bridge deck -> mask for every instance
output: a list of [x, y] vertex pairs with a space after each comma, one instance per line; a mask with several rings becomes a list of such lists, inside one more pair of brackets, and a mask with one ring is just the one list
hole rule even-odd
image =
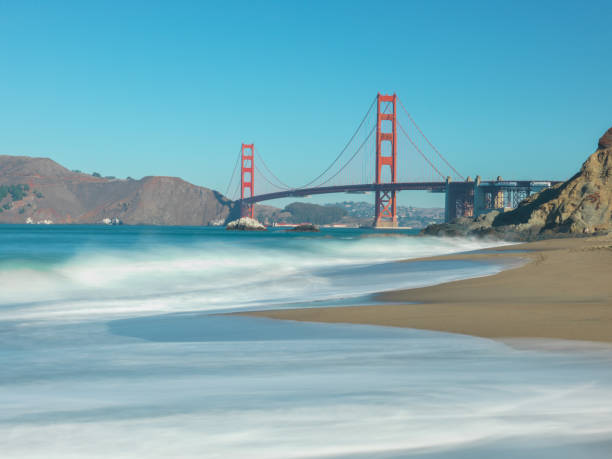
[[413, 182], [409, 183], [366, 184], [320, 187], [288, 190], [263, 194], [243, 199], [243, 203], [247, 204], [269, 200], [290, 197], [303, 197], [318, 194], [341, 193], [349, 193], [375, 191], [386, 191], [393, 190], [397, 191], [404, 190], [423, 190], [437, 192], [444, 192], [446, 187], [446, 182]]
[[[257, 195], [243, 199], [244, 204], [250, 204], [263, 201], [291, 197], [302, 197], [319, 194], [340, 193], [352, 193], [376, 191], [387, 191], [418, 190], [442, 193], [446, 191], [447, 182], [407, 182], [376, 184], [372, 183], [366, 184], [332, 186], [298, 189], [294, 189]], [[529, 188], [537, 184], [546, 183], [554, 184], [559, 182], [546, 180], [547, 181], [521, 180], [514, 181], [508, 180], [501, 181], [491, 181], [481, 182], [480, 186], [484, 187], [489, 186], [494, 186], [506, 188]], [[451, 182], [452, 186], [474, 186], [474, 182]]]

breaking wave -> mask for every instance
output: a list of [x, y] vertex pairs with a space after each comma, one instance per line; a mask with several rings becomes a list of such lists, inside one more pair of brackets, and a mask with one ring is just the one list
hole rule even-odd
[[81, 245], [72, 253], [45, 257], [17, 254], [0, 260], [0, 287], [5, 307], [0, 312], [0, 319], [33, 318], [78, 318], [134, 314], [239, 308], [328, 299], [349, 298], [389, 289], [425, 285], [497, 272], [500, 267], [478, 263], [424, 263], [417, 265], [394, 263], [397, 261], [486, 248], [500, 243], [461, 239], [420, 238], [403, 236], [287, 237], [272, 235], [257, 239], [249, 235], [211, 237], [205, 234], [200, 238], [140, 241], [132, 244]]

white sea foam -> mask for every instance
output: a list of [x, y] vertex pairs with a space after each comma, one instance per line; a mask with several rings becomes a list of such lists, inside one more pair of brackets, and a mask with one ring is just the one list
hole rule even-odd
[[[0, 414], [0, 433], [3, 439], [3, 457], [168, 457], [245, 458], [384, 457], [401, 452], [400, 458], [416, 452], [438, 452], [453, 458], [453, 452], [479, 443], [494, 444], [505, 439], [530, 439], [556, 445], [612, 436], [612, 407], [602, 402], [612, 397], [610, 355], [597, 357], [545, 355], [513, 350], [484, 340], [424, 332], [395, 331], [384, 339], [385, 333], [369, 327], [325, 326], [326, 338], [319, 337], [320, 325], [278, 323], [274, 326], [300, 328], [307, 333], [298, 340], [276, 340], [273, 328], [267, 341], [233, 341], [185, 343], [127, 343], [120, 345], [102, 342], [84, 349], [51, 346], [43, 356], [26, 356], [14, 369], [11, 395]], [[247, 331], [257, 320], [245, 318], [234, 325]], [[542, 458], [573, 457], [541, 454]], [[0, 388], [0, 397], [8, 387], [6, 381]], [[217, 326], [202, 320], [202, 328]], [[336, 338], [348, 329], [352, 335]]]
[[104, 317], [125, 314], [139, 314], [248, 307], [301, 301], [362, 295], [388, 289], [424, 285], [497, 272], [501, 268], [490, 265], [462, 267], [417, 272], [410, 276], [403, 276], [400, 267], [386, 271], [369, 267], [399, 260], [487, 248], [501, 243], [464, 239], [389, 237], [368, 237], [348, 240], [326, 239], [298, 239], [263, 245], [226, 242], [204, 243], [181, 247], [159, 244], [148, 246], [146, 251], [91, 248], [80, 251], [68, 260], [51, 264], [2, 269], [0, 284], [3, 304], [12, 307], [0, 309], [0, 320], [50, 318], [67, 320]]
[[[612, 438], [612, 407], [604, 402], [612, 398], [612, 354], [605, 349], [560, 355], [551, 350], [541, 353], [465, 336], [381, 327], [298, 323], [204, 313], [213, 310], [284, 305], [307, 298], [329, 299], [498, 272], [500, 266], [472, 263], [394, 263], [398, 260], [485, 248], [495, 243], [457, 239], [390, 237], [347, 238], [205, 235], [181, 243], [185, 231], [159, 230], [151, 241], [135, 244], [131, 237], [142, 230], [120, 229], [130, 237], [115, 234], [101, 244], [102, 230], [69, 229], [44, 241], [28, 237], [26, 250], [0, 250], [0, 450], [1, 458], [136, 457], [226, 458], [399, 457], [422, 454], [429, 459], [464, 457], [484, 459], [497, 456], [493, 447], [507, 441], [504, 452], [520, 441], [527, 447], [511, 457], [569, 458], [607, 458], [606, 451], [548, 447]], [[63, 245], [68, 254], [43, 253], [47, 244]], [[480, 456], [464, 452], [480, 444]]]

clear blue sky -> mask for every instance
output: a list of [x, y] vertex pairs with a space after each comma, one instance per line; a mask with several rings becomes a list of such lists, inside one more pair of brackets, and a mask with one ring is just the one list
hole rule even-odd
[[[197, 184], [224, 191], [241, 142], [254, 141], [272, 169], [288, 183], [301, 184], [324, 168], [342, 147], [377, 92], [396, 92], [434, 143], [464, 175], [565, 179], [574, 173], [612, 121], [612, 1], [454, 1], [348, 2], [60, 1], [0, 0], [0, 154], [47, 156], [72, 169], [118, 176], [175, 175]], [[439, 196], [403, 193], [401, 203], [420, 205], [438, 203]]]

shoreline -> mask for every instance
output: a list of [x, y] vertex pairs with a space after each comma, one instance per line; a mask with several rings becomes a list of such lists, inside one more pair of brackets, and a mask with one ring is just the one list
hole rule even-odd
[[420, 329], [469, 335], [500, 340], [517, 338], [571, 340], [612, 343], [612, 234], [602, 236], [552, 239], [492, 248], [490, 253], [473, 252], [402, 261], [408, 263], [425, 260], [482, 260], [523, 259], [527, 262], [494, 275], [467, 279], [420, 288], [384, 292], [374, 295], [381, 305], [253, 311], [241, 312], [235, 314], [286, 320], [314, 322], [364, 324]]

